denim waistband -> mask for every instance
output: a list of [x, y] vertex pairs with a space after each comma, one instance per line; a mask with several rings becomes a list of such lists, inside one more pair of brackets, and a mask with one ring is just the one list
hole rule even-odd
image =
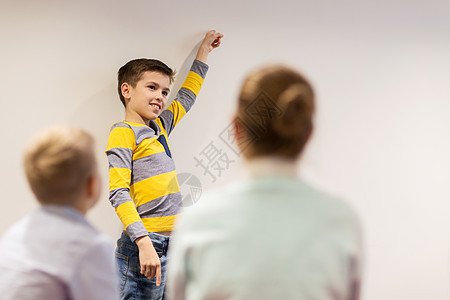
[[[171, 238], [170, 236], [165, 236], [157, 233], [149, 232], [148, 235], [150, 238], [152, 242], [154, 247], [160, 249], [164, 255], [167, 253]], [[139, 250], [136, 244], [137, 243], [132, 242], [130, 238], [126, 233], [127, 232], [122, 232], [122, 234], [120, 238], [119, 238], [117, 242], [117, 246], [119, 246], [127, 248], [134, 251], [138, 252]]]

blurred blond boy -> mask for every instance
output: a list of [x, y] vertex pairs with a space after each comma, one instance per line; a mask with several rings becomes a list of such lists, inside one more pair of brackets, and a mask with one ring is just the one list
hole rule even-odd
[[113, 249], [108, 239], [91, 226], [85, 218], [87, 211], [95, 205], [100, 196], [100, 179], [94, 152], [94, 141], [91, 135], [80, 129], [61, 125], [49, 128], [37, 134], [27, 147], [24, 157], [24, 168], [28, 182], [37, 200], [41, 204], [39, 208], [13, 225], [6, 233], [0, 242], [0, 294], [3, 299], [118, 299], [118, 293], [113, 258]]

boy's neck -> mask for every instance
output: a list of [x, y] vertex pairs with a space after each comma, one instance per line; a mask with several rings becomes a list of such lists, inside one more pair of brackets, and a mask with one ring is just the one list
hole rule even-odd
[[131, 113], [127, 111], [126, 110], [125, 121], [133, 123], [141, 124], [149, 126], [150, 120], [144, 120], [141, 116], [134, 114]]
[[74, 208], [76, 210], [84, 216], [86, 215], [89, 208], [81, 205], [75, 205], [70, 207]]
[[41, 207], [44, 208], [55, 208], [59, 210], [60, 209], [71, 209], [84, 216], [86, 216], [88, 209], [84, 208], [85, 207], [75, 205], [65, 204], [59, 203], [61, 204], [55, 203], [48, 203], [44, 204], [41, 204]]
[[87, 212], [89, 209], [90, 208], [85, 201], [79, 200], [81, 201], [77, 201], [73, 204], [65, 204], [60, 206], [63, 206], [68, 207], [73, 209], [84, 216], [86, 216]]

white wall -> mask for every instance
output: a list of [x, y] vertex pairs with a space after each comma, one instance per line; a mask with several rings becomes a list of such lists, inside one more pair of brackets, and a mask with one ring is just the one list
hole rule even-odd
[[[313, 81], [318, 97], [317, 131], [304, 157], [300, 172], [315, 184], [348, 200], [360, 214], [365, 234], [366, 262], [363, 300], [399, 300], [448, 299], [450, 200], [450, 137], [450, 1], [425, 1], [388, 0], [358, 1], [245, 1], [231, 0], [222, 2], [202, 0], [180, 1], [62, 1], [42, 0], [38, 1], [0, 0], [0, 82], [2, 102], [0, 135], [2, 140], [0, 234], [12, 223], [36, 206], [25, 181], [21, 166], [22, 151], [28, 138], [39, 129], [56, 122], [64, 122], [85, 127], [96, 137], [98, 158], [104, 179], [104, 191], [101, 201], [89, 215], [90, 220], [114, 240], [122, 228], [107, 200], [107, 162], [103, 153], [110, 125], [123, 117], [123, 109], [115, 91], [117, 69], [131, 58], [156, 56], [178, 70], [181, 76], [174, 86], [179, 86], [198, 43], [209, 28], [224, 32], [223, 46], [212, 54], [209, 61], [211, 68], [197, 104], [170, 139], [179, 173], [191, 173], [200, 180], [204, 189], [219, 187], [240, 176], [239, 158], [219, 140], [219, 135], [228, 126], [241, 80], [249, 70], [269, 62], [283, 62], [301, 70]], [[234, 161], [214, 184], [193, 161], [211, 141]]]

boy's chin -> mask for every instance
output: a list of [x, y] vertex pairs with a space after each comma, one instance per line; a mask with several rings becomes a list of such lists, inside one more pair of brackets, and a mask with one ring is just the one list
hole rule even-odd
[[160, 115], [160, 113], [156, 114], [158, 113], [153, 113], [155, 114], [150, 114], [152, 115], [148, 116], [148, 120], [153, 120], [153, 121], [157, 119]]

